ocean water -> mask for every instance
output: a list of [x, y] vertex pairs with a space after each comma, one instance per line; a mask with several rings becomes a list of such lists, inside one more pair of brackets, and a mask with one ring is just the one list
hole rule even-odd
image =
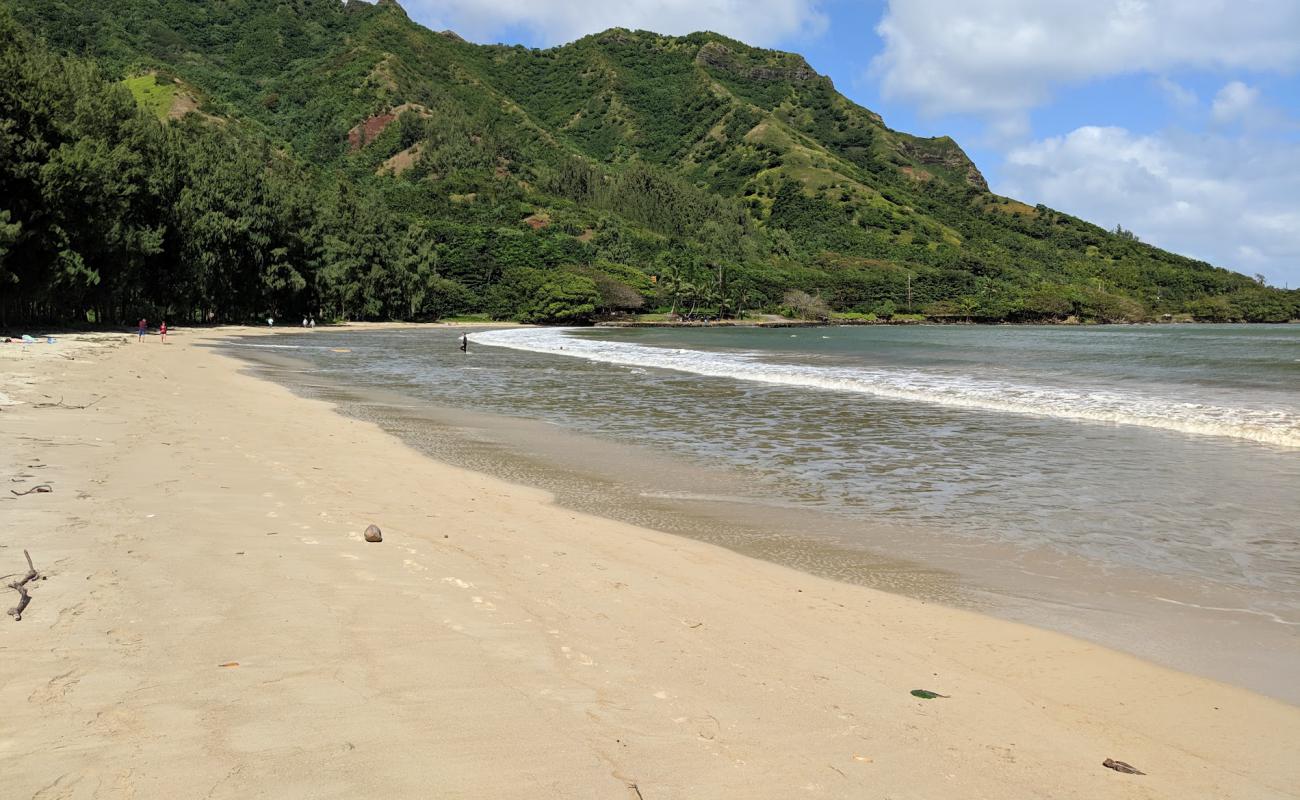
[[[1296, 700], [1300, 693], [1284, 687], [1300, 669], [1300, 326], [1195, 326], [1116, 327], [914, 326], [775, 329], [508, 329], [471, 332], [469, 353], [458, 352], [456, 331], [316, 332], [245, 344], [297, 360], [290, 385], [368, 387], [395, 394], [361, 414], [419, 440], [409, 410], [426, 406], [487, 415], [441, 428], [440, 440], [473, 427], [489, 432], [500, 418], [545, 425], [559, 440], [516, 431], [491, 442], [499, 465], [522, 458], [564, 462], [607, 487], [573, 485], [557, 493], [581, 507], [587, 494], [614, 492], [610, 514], [653, 526], [679, 511], [745, 522], [719, 543], [847, 580], [879, 563], [852, 557], [857, 550], [958, 574], [972, 605], [1059, 629]], [[429, 445], [437, 456], [455, 455], [443, 445]]]

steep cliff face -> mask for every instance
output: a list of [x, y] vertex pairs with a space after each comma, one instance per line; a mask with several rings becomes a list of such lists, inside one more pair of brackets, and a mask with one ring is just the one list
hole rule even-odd
[[826, 80], [812, 69], [801, 56], [794, 54], [779, 54], [779, 62], [760, 65], [740, 65], [735, 51], [720, 42], [714, 41], [707, 43], [701, 47], [696, 57], [696, 63], [707, 69], [722, 70], [742, 79], [762, 81], [787, 81], [798, 83], [821, 79]]

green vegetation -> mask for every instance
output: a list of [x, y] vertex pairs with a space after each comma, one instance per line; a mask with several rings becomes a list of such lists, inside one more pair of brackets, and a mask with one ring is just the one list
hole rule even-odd
[[[549, 50], [475, 45], [418, 27], [395, 3], [327, 0], [0, 0], [0, 312], [9, 320], [131, 320], [143, 315], [193, 321], [301, 316], [360, 319], [491, 318], [574, 323], [612, 315], [736, 316], [779, 311], [850, 321], [903, 319], [1124, 321], [1190, 314], [1200, 319], [1272, 321], [1300, 317], [1300, 295], [1152, 247], [1119, 226], [1112, 232], [1059, 212], [994, 195], [955, 141], [909, 137], [843, 97], [797, 55], [754, 48], [712, 33], [672, 37], [616, 29]], [[170, 122], [182, 95], [196, 112]]]
[[156, 118], [163, 120], [168, 117], [177, 89], [174, 83], [163, 80], [154, 72], [128, 78], [122, 81], [131, 92], [137, 105]]

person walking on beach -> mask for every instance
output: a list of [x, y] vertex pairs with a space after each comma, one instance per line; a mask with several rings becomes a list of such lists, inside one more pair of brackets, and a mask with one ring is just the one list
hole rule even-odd
[[160, 332], [161, 342], [166, 345], [167, 342], [167, 325], [165, 320], [162, 320], [160, 327]]
[[147, 321], [145, 318], [141, 318], [138, 323], [138, 342], [143, 342], [144, 339], [147, 332]]

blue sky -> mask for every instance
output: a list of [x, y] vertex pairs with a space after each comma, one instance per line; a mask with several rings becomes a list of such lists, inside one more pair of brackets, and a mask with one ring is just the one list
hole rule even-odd
[[1110, 228], [1119, 223], [1154, 244], [1291, 287], [1300, 286], [1300, 0], [744, 0], [402, 0], [412, 18], [435, 29], [450, 28], [474, 41], [550, 46], [617, 25], [679, 34], [707, 28], [761, 46], [801, 52], [848, 97], [881, 114], [892, 128], [920, 135], [951, 135], [970, 153], [996, 192], [1065, 210]]

